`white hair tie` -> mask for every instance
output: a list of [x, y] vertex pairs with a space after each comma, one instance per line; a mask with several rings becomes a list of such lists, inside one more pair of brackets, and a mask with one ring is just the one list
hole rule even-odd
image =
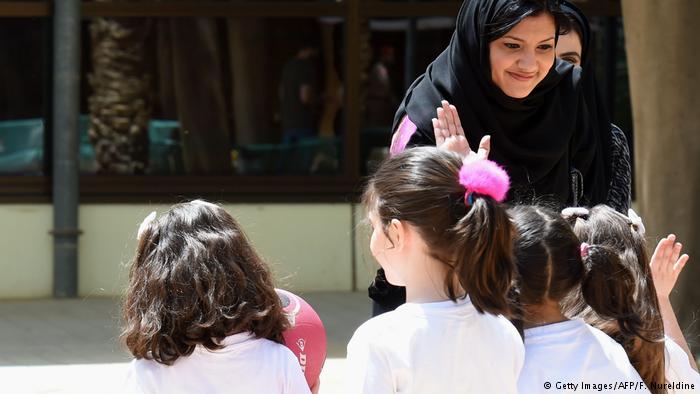
[[589, 211], [587, 208], [581, 207], [570, 207], [563, 209], [561, 212], [561, 216], [567, 219], [574, 217], [586, 217], [589, 215]]
[[638, 233], [643, 236], [645, 235], [645, 228], [641, 218], [634, 210], [630, 208], [629, 210], [628, 208], [628, 215], [627, 215], [632, 224]]

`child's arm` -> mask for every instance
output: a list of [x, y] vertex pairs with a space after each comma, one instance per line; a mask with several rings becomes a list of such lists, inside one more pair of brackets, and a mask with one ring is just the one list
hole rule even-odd
[[679, 275], [689, 258], [689, 256], [685, 254], [681, 256], [682, 244], [675, 242], [676, 238], [674, 234], [669, 236], [661, 240], [658, 244], [651, 259], [650, 265], [652, 276], [656, 290], [665, 333], [684, 350], [688, 357], [690, 364], [696, 371], [698, 370], [696, 362], [683, 335], [682, 331], [679, 325], [670, 301], [670, 294], [676, 282]]

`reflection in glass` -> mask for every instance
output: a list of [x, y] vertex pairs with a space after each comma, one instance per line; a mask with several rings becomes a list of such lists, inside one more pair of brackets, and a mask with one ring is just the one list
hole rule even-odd
[[342, 19], [222, 19], [200, 18], [147, 19], [143, 18], [97, 18], [85, 23], [84, 34], [86, 67], [83, 106], [88, 122], [88, 141], [94, 152], [94, 163], [83, 167], [83, 171], [107, 174], [197, 174], [217, 175], [238, 174], [252, 175], [335, 174], [341, 170], [340, 154], [342, 97], [341, 52]]
[[388, 148], [391, 136], [394, 115], [407, 88], [406, 80], [410, 84], [447, 45], [454, 29], [454, 17], [426, 17], [413, 19], [371, 19], [367, 26], [369, 44], [367, 49], [370, 60], [366, 64], [362, 95], [364, 104], [360, 139], [361, 155], [360, 160], [362, 174], [369, 174], [388, 154]]

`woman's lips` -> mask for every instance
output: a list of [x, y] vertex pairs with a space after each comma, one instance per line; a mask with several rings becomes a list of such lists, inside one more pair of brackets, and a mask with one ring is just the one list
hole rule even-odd
[[530, 81], [534, 78], [536, 74], [524, 74], [515, 72], [511, 72], [507, 71], [508, 74], [513, 78], [519, 81]]

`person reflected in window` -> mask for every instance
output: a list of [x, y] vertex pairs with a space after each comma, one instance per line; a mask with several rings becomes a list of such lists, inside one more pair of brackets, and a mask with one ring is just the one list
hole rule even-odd
[[366, 102], [366, 112], [365, 127], [390, 127], [393, 120], [393, 113], [398, 103], [398, 99], [392, 90], [391, 70], [395, 62], [395, 51], [393, 47], [389, 46], [383, 46], [379, 48], [377, 60], [370, 69], [368, 78]]
[[300, 46], [295, 56], [284, 65], [281, 78], [280, 91], [282, 137], [282, 143], [291, 143], [303, 139], [312, 137], [316, 135], [317, 115], [318, 85], [316, 81], [317, 72], [314, 61], [317, 51], [316, 47], [308, 41], [304, 41]]

